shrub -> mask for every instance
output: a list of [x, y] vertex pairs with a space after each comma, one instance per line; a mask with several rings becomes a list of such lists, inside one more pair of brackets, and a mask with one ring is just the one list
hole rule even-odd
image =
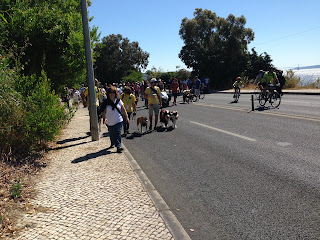
[[5, 59], [1, 57], [0, 64], [0, 159], [7, 161], [11, 161], [13, 155], [22, 155], [27, 153], [40, 146], [44, 146], [45, 143], [54, 139], [59, 132], [66, 120], [66, 114], [64, 110], [64, 106], [60, 103], [58, 96], [51, 92], [50, 87], [50, 83], [43, 72], [40, 77], [33, 76], [27, 77], [20, 77], [18, 72], [9, 68]]
[[320, 88], [320, 77], [319, 77], [314, 84], [315, 86], [315, 88]]
[[283, 87], [288, 88], [297, 88], [300, 82], [300, 77], [298, 77], [294, 76], [294, 72], [292, 70], [288, 70], [290, 71], [287, 71], [287, 75], [285, 76], [286, 82], [285, 86]]
[[20, 179], [18, 179], [16, 184], [12, 185], [10, 191], [10, 197], [14, 199], [16, 198], [20, 198], [21, 196], [21, 191], [23, 187], [23, 183], [20, 183]]
[[[26, 123], [26, 136], [31, 143], [32, 143], [31, 147], [33, 147], [40, 144], [41, 145], [49, 141], [54, 140], [55, 136], [58, 134], [64, 123], [66, 119], [66, 115], [64, 110], [64, 106], [60, 104], [58, 96], [51, 92], [50, 88], [50, 84], [43, 72], [41, 79], [39, 79], [35, 85], [35, 87], [30, 94], [26, 99], [26, 107], [27, 111], [25, 119]], [[32, 76], [29, 82], [36, 82], [31, 80], [36, 77]]]
[[18, 77], [15, 71], [8, 68], [6, 60], [2, 58], [0, 62], [0, 158], [6, 157], [8, 160], [16, 147], [22, 144], [22, 139], [24, 139], [24, 123], [23, 118], [25, 114], [25, 106], [22, 95], [15, 90], [13, 84], [14, 79]]

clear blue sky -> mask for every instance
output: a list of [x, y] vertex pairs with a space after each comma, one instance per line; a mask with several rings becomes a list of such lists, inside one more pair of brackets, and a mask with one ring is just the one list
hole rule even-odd
[[102, 0], [92, 0], [92, 5], [89, 9], [89, 16], [95, 17], [90, 24], [98, 27], [101, 34], [101, 38], [111, 34], [119, 34], [128, 38], [130, 42], [137, 41], [142, 49], [150, 54], [147, 70], [153, 67], [160, 68], [164, 71], [175, 71], [177, 66], [187, 68], [180, 60], [178, 55], [183, 45], [179, 35], [181, 20], [186, 17], [191, 19], [196, 8], [208, 9], [217, 14], [217, 16], [226, 18], [231, 13], [237, 17], [244, 15], [247, 21], [246, 27], [253, 29], [256, 39], [248, 45], [249, 50], [254, 47], [259, 54], [265, 52], [271, 55], [274, 65], [279, 68], [290, 68], [299, 66], [320, 65], [320, 0], [312, 0], [299, 1], [295, 0], [272, 0], [268, 1], [246, 0], [226, 0], [222, 1], [208, 0], [165, 0], [159, 1], [135, 0], [110, 1]]

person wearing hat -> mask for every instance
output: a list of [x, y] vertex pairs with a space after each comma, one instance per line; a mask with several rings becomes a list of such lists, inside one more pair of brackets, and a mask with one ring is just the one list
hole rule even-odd
[[233, 97], [234, 99], [237, 91], [238, 91], [240, 95], [240, 88], [244, 86], [243, 85], [241, 77], [237, 77], [236, 80], [233, 85], [234, 89], [234, 93]]
[[262, 79], [261, 80], [261, 84], [263, 87], [263, 95], [265, 95], [266, 91], [269, 87], [267, 86], [270, 84], [274, 84], [278, 83], [278, 79], [273, 67], [269, 67], [269, 71], [265, 72]]
[[149, 130], [152, 130], [152, 122], [153, 112], [155, 115], [155, 124], [154, 129], [156, 129], [158, 120], [159, 111], [161, 106], [162, 106], [161, 93], [160, 88], [156, 86], [157, 80], [154, 78], [152, 78], [150, 82], [151, 84], [151, 86], [146, 88], [145, 93], [145, 98], [149, 99], [148, 100], [148, 108], [150, 125], [149, 126]]

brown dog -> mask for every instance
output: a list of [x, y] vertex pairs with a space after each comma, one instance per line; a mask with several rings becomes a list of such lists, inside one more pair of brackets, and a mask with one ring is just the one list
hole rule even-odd
[[145, 126], [146, 128], [146, 132], [147, 130], [147, 125], [148, 119], [145, 117], [140, 116], [138, 117], [137, 118], [137, 127], [139, 131], [139, 123], [141, 127], [141, 131], [139, 132], [142, 132], [142, 127]]

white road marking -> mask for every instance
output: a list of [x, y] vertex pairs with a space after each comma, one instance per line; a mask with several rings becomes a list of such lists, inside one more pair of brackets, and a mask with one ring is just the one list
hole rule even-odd
[[244, 136], [234, 133], [220, 129], [210, 126], [196, 122], [192, 121], [189, 122], [191, 123], [213, 130], [224, 133], [230, 135], [240, 138], [241, 138], [248, 141], [254, 142], [257, 140], [255, 139]]
[[300, 119], [304, 120], [320, 122], [320, 118], [312, 117], [307, 117], [296, 115], [287, 114], [283, 113], [275, 112], [269, 112], [263, 111], [265, 112], [255, 111], [252, 112], [252, 111], [248, 109], [232, 107], [220, 105], [206, 104], [204, 104], [194, 103], [198, 105], [205, 106], [215, 108], [240, 111], [249, 112], [256, 114], [272, 115], [275, 116], [291, 118], [296, 119]]

